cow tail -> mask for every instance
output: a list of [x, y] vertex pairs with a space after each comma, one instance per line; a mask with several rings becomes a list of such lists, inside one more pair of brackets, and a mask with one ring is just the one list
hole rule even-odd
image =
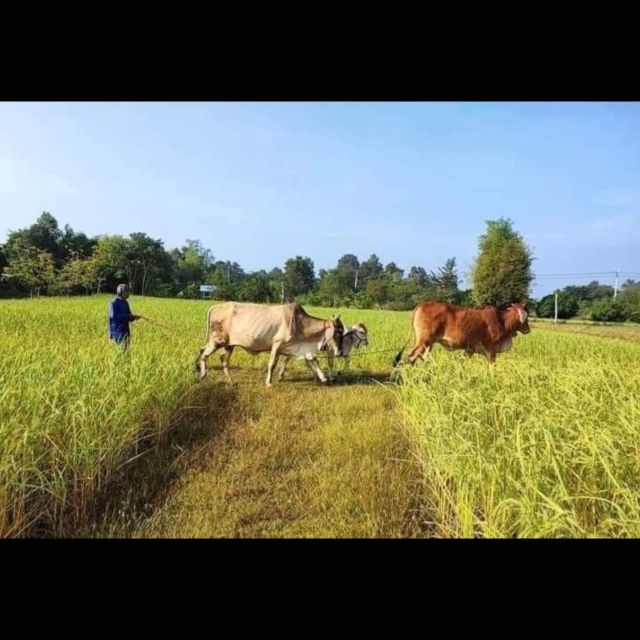
[[207, 344], [209, 340], [211, 332], [210, 316], [215, 307], [216, 306], [211, 306], [208, 310], [207, 314], [206, 327], [206, 331], [205, 344]]
[[395, 357], [393, 362], [393, 366], [396, 367], [400, 364], [403, 353], [410, 341], [414, 330], [414, 319], [416, 311], [415, 309], [412, 315], [410, 328], [408, 336], [400, 350]]
[[211, 330], [210, 319], [211, 313], [215, 306], [211, 306], [208, 310], [207, 315], [207, 321], [205, 342], [205, 346], [200, 349], [196, 358], [194, 365], [194, 370], [197, 372], [199, 369], [199, 365], [201, 357], [209, 341]]

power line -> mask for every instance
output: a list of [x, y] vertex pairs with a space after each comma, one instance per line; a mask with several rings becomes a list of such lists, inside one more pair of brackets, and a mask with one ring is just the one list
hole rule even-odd
[[614, 275], [617, 273], [621, 273], [623, 272], [610, 271], [605, 272], [592, 272], [574, 273], [570, 273], [544, 274], [536, 274], [536, 277], [563, 277], [584, 276], [607, 275]]

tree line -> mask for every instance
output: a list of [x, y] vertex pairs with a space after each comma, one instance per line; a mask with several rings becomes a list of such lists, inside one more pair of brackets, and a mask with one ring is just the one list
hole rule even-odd
[[536, 303], [535, 311], [539, 317], [553, 318], [555, 314], [555, 298], [557, 293], [557, 311], [559, 319], [569, 319], [575, 317], [608, 322], [620, 322], [625, 321], [640, 322], [640, 282], [628, 278], [622, 285], [619, 294], [614, 297], [614, 287], [593, 280], [587, 285], [571, 285], [558, 290], [544, 297]]
[[[486, 232], [478, 238], [478, 253], [471, 270], [472, 289], [461, 288], [455, 256], [431, 271], [416, 264], [406, 272], [393, 262], [384, 264], [375, 253], [362, 260], [354, 254], [342, 255], [334, 268], [316, 270], [311, 258], [297, 255], [287, 260], [283, 266], [246, 272], [236, 261], [219, 260], [198, 240], [187, 239], [182, 247], [166, 250], [162, 241], [139, 231], [128, 236], [106, 235], [91, 237], [66, 225], [62, 230], [55, 217], [44, 211], [33, 225], [9, 233], [6, 242], [0, 246], [0, 296], [76, 295], [114, 291], [119, 282], [128, 282], [135, 294], [169, 297], [199, 298], [201, 284], [214, 285], [214, 299], [266, 303], [279, 303], [297, 300], [304, 304], [406, 310], [425, 299], [438, 300], [463, 306], [504, 305], [514, 301], [527, 301], [539, 316], [553, 317], [553, 294], [538, 301], [530, 299], [533, 253], [508, 219], [488, 220]], [[640, 321], [640, 284], [628, 280], [614, 303], [612, 288], [594, 281], [585, 287], [568, 286], [559, 294], [559, 318], [590, 314], [596, 319]]]

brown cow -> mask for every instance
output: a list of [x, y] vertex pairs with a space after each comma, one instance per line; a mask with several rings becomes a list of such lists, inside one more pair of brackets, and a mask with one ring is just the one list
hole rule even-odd
[[[515, 302], [504, 310], [490, 305], [481, 310], [465, 308], [440, 302], [424, 301], [415, 308], [412, 320], [412, 328], [416, 336], [416, 343], [407, 359], [412, 365], [420, 356], [425, 362], [435, 342], [449, 350], [464, 349], [469, 356], [478, 353], [484, 354], [490, 363], [494, 362], [498, 352], [506, 352], [511, 348], [513, 339], [519, 331], [524, 334], [529, 333], [528, 314], [524, 305]], [[396, 356], [395, 365], [399, 364], [403, 352], [407, 343]]]

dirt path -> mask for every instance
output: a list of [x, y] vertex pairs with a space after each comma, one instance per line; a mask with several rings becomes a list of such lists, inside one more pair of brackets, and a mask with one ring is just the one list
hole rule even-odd
[[261, 371], [236, 369], [231, 373], [239, 384], [231, 391], [216, 378], [197, 389], [193, 409], [199, 417], [191, 421], [188, 407], [178, 419], [170, 437], [133, 470], [117, 510], [111, 505], [101, 519], [108, 524], [93, 531], [93, 535], [148, 537], [412, 537], [420, 535], [420, 474], [402, 427], [393, 388], [382, 382], [387, 376], [361, 375], [326, 388], [318, 384], [303, 372], [292, 372], [291, 378], [266, 389]]

